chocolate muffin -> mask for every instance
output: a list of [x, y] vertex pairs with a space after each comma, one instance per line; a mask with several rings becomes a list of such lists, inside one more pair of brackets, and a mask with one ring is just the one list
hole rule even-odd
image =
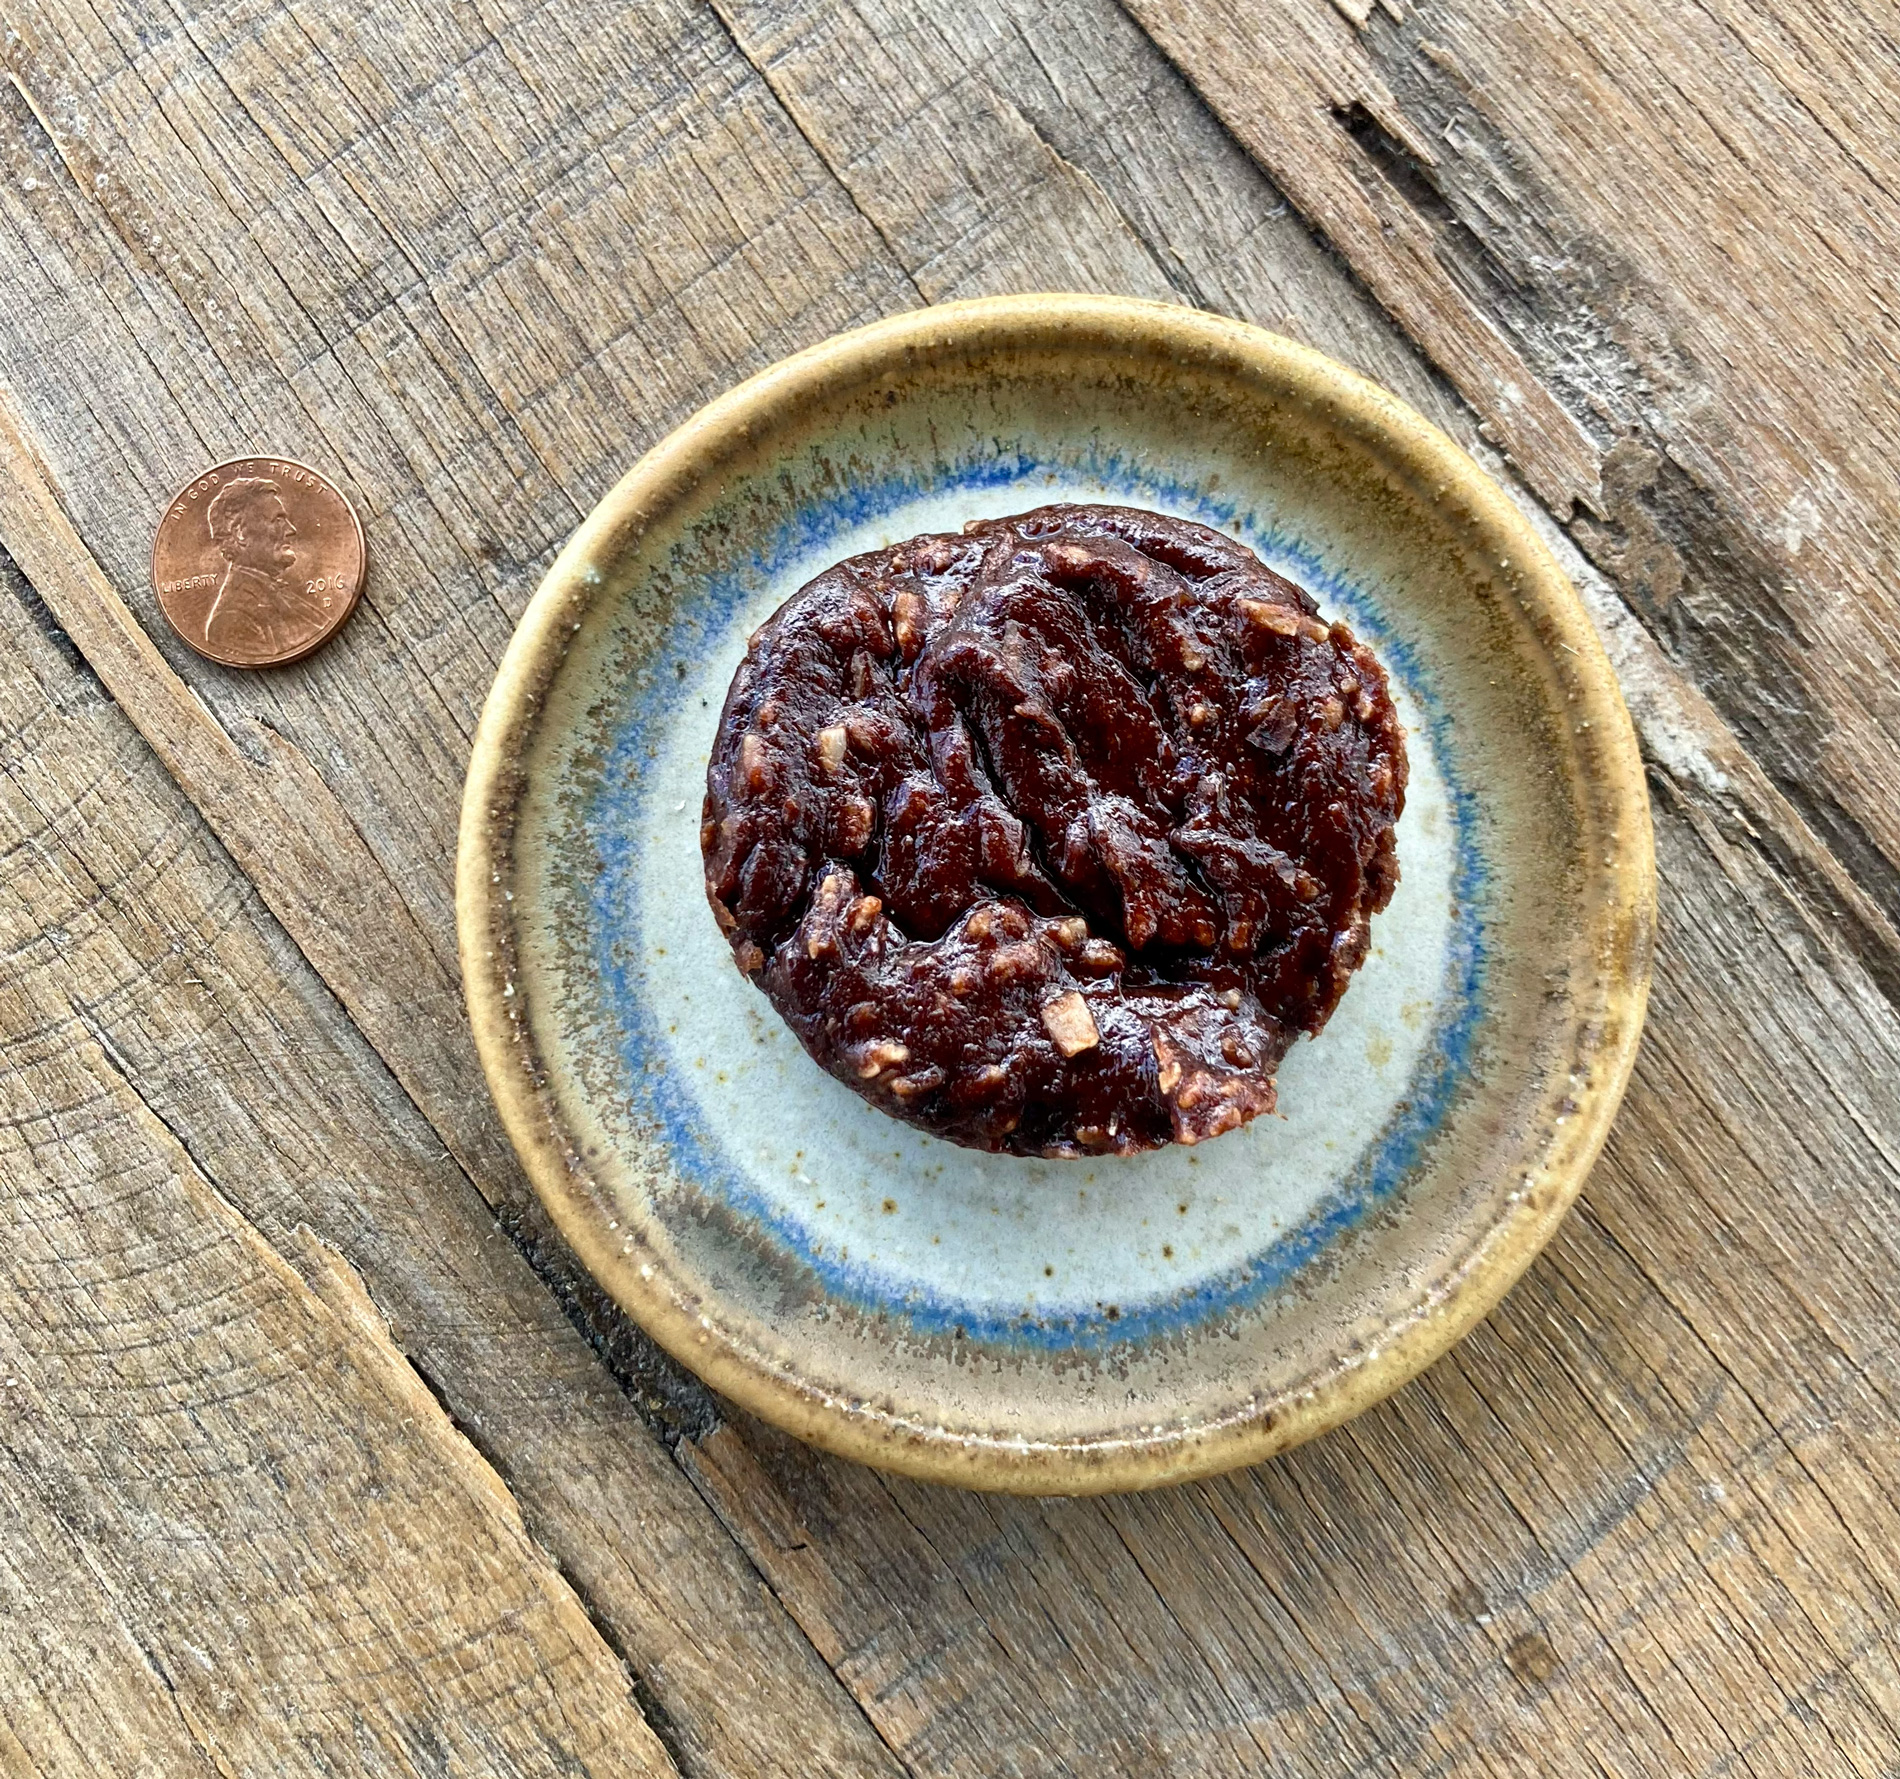
[[1060, 504], [839, 562], [795, 594], [756, 633], [727, 695], [710, 763], [702, 835], [708, 897], [737, 958], [817, 1061], [885, 1112], [973, 1148], [1055, 1156], [1129, 1152], [1216, 1136], [1274, 1108], [1274, 1074], [1296, 1035], [1321, 1029], [1368, 950], [1370, 917], [1386, 906], [1399, 879], [1394, 840], [1408, 767], [1383, 668], [1342, 624], [1321, 622], [1310, 596], [1218, 531], [1138, 509]]

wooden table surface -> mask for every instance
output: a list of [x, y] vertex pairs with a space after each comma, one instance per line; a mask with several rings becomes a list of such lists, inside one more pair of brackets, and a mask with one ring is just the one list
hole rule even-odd
[[[1887, 0], [1262, 0], [658, 0], [594, 3], [0, 0], [0, 1774], [1339, 1775], [1900, 1774], [1900, 500], [1900, 18]], [[735, 1413], [662, 1358], [592, 1285], [539, 1215], [490, 1107], [458, 1001], [450, 888], [458, 798], [472, 727], [510, 630], [561, 539], [643, 449], [734, 379], [841, 328], [947, 297], [1048, 287], [1135, 293], [1239, 315], [1315, 344], [1399, 391], [1516, 488], [1584, 589], [1636, 712], [1655, 805], [1664, 912], [1650, 1028], [1623, 1115], [1577, 1210], [1496, 1316], [1421, 1379], [1354, 1424], [1258, 1470], [1149, 1496], [1025, 1503], [914, 1485], [820, 1456]], [[146, 574], [154, 520], [171, 489], [217, 458], [262, 450], [312, 461], [359, 497], [374, 559], [366, 600], [342, 638], [304, 666], [248, 677], [198, 660], [166, 630]]]

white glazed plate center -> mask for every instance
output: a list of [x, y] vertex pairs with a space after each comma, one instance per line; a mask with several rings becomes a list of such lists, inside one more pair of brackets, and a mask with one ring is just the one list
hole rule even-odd
[[[926, 1311], [930, 1321], [1094, 1323], [1102, 1314], [1196, 1296], [1303, 1229], [1323, 1241], [1330, 1207], [1375, 1165], [1381, 1140], [1414, 1104], [1449, 1023], [1472, 991], [1455, 902], [1460, 846], [1425, 689], [1407, 683], [1362, 596], [1322, 579], [1231, 516], [1215, 520], [1186, 497], [1169, 500], [1065, 473], [1013, 484], [953, 487], [848, 525], [781, 563], [719, 633], [696, 644], [668, 724], [651, 728], [637, 827], [614, 851], [634, 857], [628, 983], [644, 1005], [648, 1073], [663, 1073], [698, 1146], [717, 1153], [724, 1194], [859, 1303]], [[914, 1130], [868, 1105], [810, 1060], [763, 995], [740, 975], [703, 896], [699, 826], [708, 754], [719, 709], [751, 630], [805, 581], [841, 557], [1055, 500], [1131, 501], [1225, 526], [1315, 593], [1326, 616], [1341, 616], [1385, 658], [1406, 732], [1411, 778], [1397, 841], [1403, 879], [1390, 907], [1374, 921], [1372, 951], [1322, 1035], [1296, 1043], [1279, 1073], [1280, 1114], [1192, 1149], [1175, 1146], [1134, 1158], [1059, 1162], [980, 1154]]]

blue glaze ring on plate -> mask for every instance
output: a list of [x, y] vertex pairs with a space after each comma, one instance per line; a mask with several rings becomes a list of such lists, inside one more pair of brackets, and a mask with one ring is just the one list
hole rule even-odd
[[[944, 1481], [1062, 1493], [1165, 1482], [1256, 1458], [1334, 1422], [1405, 1380], [1497, 1300], [1574, 1196], [1619, 1099], [1641, 1024], [1654, 911], [1648, 809], [1626, 711], [1573, 591], [1499, 489], [1419, 416], [1330, 361], [1249, 327], [1155, 304], [1031, 296], [927, 310], [842, 337], [741, 385], [643, 459], [562, 554], [523, 622], [482, 721], [465, 805], [458, 899], [471, 1016], [497, 1101], [539, 1192], [594, 1273], [679, 1358], [751, 1409], [832, 1450]], [[1411, 781], [1397, 842], [1403, 878], [1362, 967], [1321, 1036], [1297, 1043], [1279, 1073], [1280, 1113], [1203, 1145], [1100, 1160], [1045, 1161], [964, 1150], [886, 1117], [823, 1072], [736, 967], [705, 902], [698, 837], [707, 759], [721, 702], [753, 628], [803, 583], [841, 557], [1062, 499], [1148, 507], [1218, 527], [1307, 588], [1385, 663], [1408, 735]]]

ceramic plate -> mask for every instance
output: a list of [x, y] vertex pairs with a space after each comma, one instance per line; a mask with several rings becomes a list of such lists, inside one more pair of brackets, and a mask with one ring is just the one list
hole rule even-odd
[[[540, 1194], [601, 1283], [675, 1355], [746, 1407], [831, 1450], [941, 1481], [1061, 1493], [1155, 1484], [1256, 1459], [1352, 1414], [1416, 1372], [1490, 1308], [1549, 1235], [1595, 1157], [1626, 1080], [1644, 1009], [1653, 923], [1652, 837], [1634, 737], [1606, 661], [1569, 584], [1501, 491], [1453, 444], [1398, 401], [1321, 356], [1244, 325], [1160, 305], [1076, 297], [1023, 297], [927, 309], [831, 341], [739, 386], [650, 452], [581, 529], [539, 590], [506, 658], [477, 738], [462, 828], [458, 913], [473, 1027], [500, 1109]], [[818, 1069], [735, 966], [705, 901], [697, 841], [707, 756], [723, 694], [753, 628], [806, 580], [842, 555], [1059, 499], [1149, 506], [1221, 528], [1304, 585], [1381, 655], [1408, 731], [1411, 783], [1398, 841], [1403, 881], [1336, 1016], [1282, 1067], [1279, 1114], [1206, 1144], [1123, 1159], [1044, 1161], [971, 1153], [890, 1120]]]

